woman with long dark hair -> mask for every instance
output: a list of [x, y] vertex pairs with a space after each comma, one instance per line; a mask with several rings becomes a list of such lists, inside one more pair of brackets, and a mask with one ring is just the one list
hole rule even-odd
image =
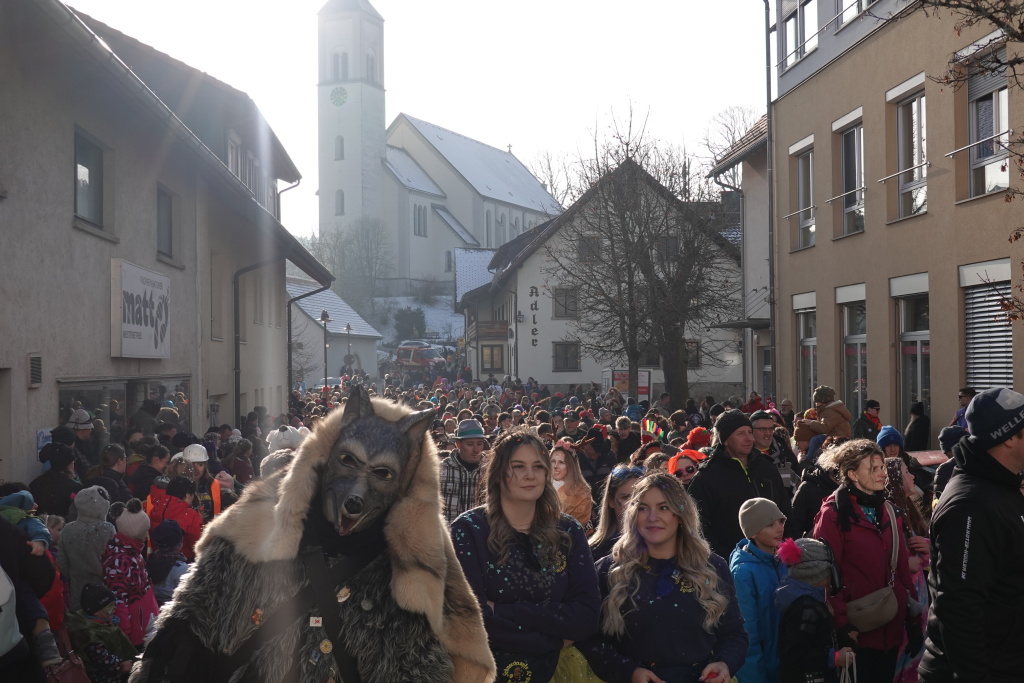
[[511, 429], [498, 437], [484, 467], [485, 504], [461, 514], [452, 524], [451, 533], [458, 559], [482, 609], [491, 649], [497, 664], [497, 682], [529, 680], [533, 683], [546, 683], [554, 673], [562, 648], [591, 635], [597, 627], [600, 598], [591, 554], [582, 527], [572, 517], [562, 514], [558, 496], [551, 482], [551, 464], [547, 449], [528, 427]]
[[623, 532], [611, 555], [597, 562], [602, 597], [601, 632], [579, 645], [596, 675], [608, 683], [696, 683], [703, 680], [727, 683], [745, 660], [748, 640], [727, 561], [713, 553], [703, 536], [695, 503], [677, 477], [655, 470], [636, 482], [625, 515]]
[[633, 467], [619, 466], [614, 469], [606, 479], [599, 508], [597, 529], [589, 541], [595, 562], [610, 553], [613, 546], [621, 535], [626, 503], [629, 501], [635, 481], [644, 475], [645, 471], [642, 467]]
[[[908, 564], [909, 556], [901, 520], [893, 506], [885, 500], [886, 471], [882, 451], [876, 443], [866, 439], [853, 439], [823, 453], [817, 462], [824, 468], [838, 474], [839, 487], [823, 501], [814, 525], [813, 536], [829, 543], [844, 581], [843, 589], [829, 598], [839, 639], [838, 647], [853, 646], [857, 648], [857, 664], [860, 680], [884, 682], [894, 680], [898, 655], [907, 639], [913, 652], [917, 652], [923, 644], [923, 629], [920, 616], [914, 617], [908, 613], [908, 598], [918, 599]], [[887, 587], [894, 596], [883, 601], [895, 605], [889, 609], [864, 609], [866, 603], [877, 604], [878, 599], [887, 595]], [[894, 546], [896, 562], [893, 570]]]

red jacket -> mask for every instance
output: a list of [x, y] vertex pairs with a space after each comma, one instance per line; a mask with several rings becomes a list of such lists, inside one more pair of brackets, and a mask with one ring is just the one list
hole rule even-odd
[[189, 506], [184, 500], [171, 495], [163, 495], [154, 505], [149, 514], [151, 521], [151, 534], [158, 524], [165, 520], [173, 520], [177, 522], [184, 532], [184, 538], [182, 552], [190, 562], [195, 559], [194, 547], [202, 535], [203, 527], [203, 522], [200, 514]]
[[[865, 517], [862, 509], [850, 495], [857, 519], [851, 521], [849, 531], [843, 532], [839, 525], [839, 514], [836, 508], [836, 495], [849, 495], [841, 486], [824, 501], [815, 519], [813, 537], [829, 542], [843, 578], [844, 587], [838, 594], [829, 598], [834, 614], [835, 628], [840, 629], [848, 623], [846, 603], [884, 587], [889, 583], [892, 546], [892, 536], [887, 509], [883, 506], [880, 510], [881, 521], [877, 527]], [[896, 618], [886, 626], [859, 635], [857, 646], [883, 650], [902, 647], [907, 617], [907, 594], [917, 598], [908, 563], [909, 555], [901, 525], [897, 523], [899, 548], [893, 588], [897, 598], [898, 610]]]

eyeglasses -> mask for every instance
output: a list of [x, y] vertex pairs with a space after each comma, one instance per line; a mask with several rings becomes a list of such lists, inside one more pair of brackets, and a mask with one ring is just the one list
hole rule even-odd
[[771, 426], [772, 427], [755, 427], [754, 426], [753, 431], [764, 432], [770, 432], [774, 431], [775, 427]]
[[682, 478], [683, 474], [692, 474], [696, 472], [698, 468], [692, 465], [681, 469], [677, 469], [674, 473], [676, 477]]
[[644, 467], [617, 467], [612, 470], [610, 475], [613, 480], [619, 482], [631, 476], [640, 477], [644, 475], [646, 471]]

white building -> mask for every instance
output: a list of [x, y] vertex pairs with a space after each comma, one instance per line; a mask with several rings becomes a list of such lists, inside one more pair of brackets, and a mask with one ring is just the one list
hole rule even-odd
[[0, 271], [0, 449], [0, 479], [31, 479], [37, 472], [36, 439], [65, 421], [76, 401], [114, 427], [124, 423], [147, 397], [170, 400], [180, 391], [188, 403], [179, 403], [183, 427], [200, 432], [209, 423], [232, 422], [258, 404], [278, 413], [286, 402], [285, 260], [291, 260], [323, 286], [333, 279], [279, 223], [276, 183], [298, 181], [298, 172], [250, 99], [244, 94], [73, 10], [57, 0], [0, 3], [0, 83], [15, 96], [0, 97], [0, 245], [5, 265]]
[[448, 294], [453, 292], [455, 248], [495, 248], [558, 214], [561, 208], [542, 185], [514, 155], [405, 114], [401, 114], [385, 129], [384, 106], [385, 99], [383, 19], [367, 0], [330, 0], [319, 12], [319, 66], [318, 81], [320, 230], [344, 230], [364, 217], [381, 220], [394, 250], [394, 270], [381, 283], [380, 295], [407, 296], [428, 285]]

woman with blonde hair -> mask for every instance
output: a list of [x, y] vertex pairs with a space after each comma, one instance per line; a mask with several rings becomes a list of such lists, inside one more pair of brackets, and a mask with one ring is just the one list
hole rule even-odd
[[578, 646], [597, 676], [608, 683], [696, 683], [701, 680], [726, 683], [745, 661], [748, 642], [727, 561], [712, 552], [702, 534], [696, 505], [677, 477], [655, 470], [636, 482], [626, 510], [623, 533], [610, 555], [596, 563], [602, 597], [601, 632]]
[[551, 462], [547, 449], [528, 427], [516, 427], [499, 435], [482, 471], [482, 483], [485, 488], [485, 504], [461, 514], [451, 525], [451, 534], [458, 560], [481, 608], [500, 683], [529, 680], [533, 683], [547, 683], [554, 674], [562, 649], [593, 634], [597, 630], [600, 601], [594, 565], [582, 527], [571, 517], [562, 513], [558, 495], [551, 483]]
[[579, 465], [578, 457], [571, 445], [563, 441], [556, 444], [550, 454], [552, 469], [552, 484], [557, 491], [563, 512], [575, 518], [583, 527], [588, 536], [593, 533], [594, 527], [592, 522], [593, 506], [590, 487], [585, 480]]

